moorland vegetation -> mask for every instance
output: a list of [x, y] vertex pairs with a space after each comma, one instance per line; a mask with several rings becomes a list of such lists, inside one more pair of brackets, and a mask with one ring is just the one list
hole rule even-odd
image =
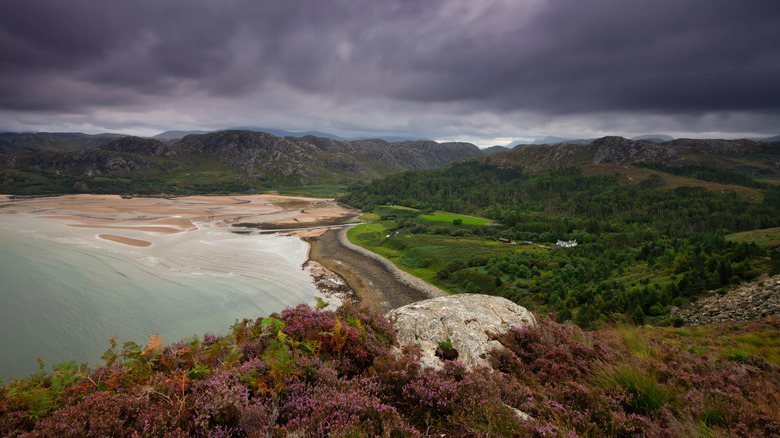
[[333, 311], [301, 305], [267, 317], [237, 322], [226, 336], [205, 335], [163, 346], [162, 336], [153, 336], [145, 346], [129, 342], [118, 348], [113, 339], [100, 365], [57, 364], [49, 375], [42, 370], [26, 379], [15, 379], [0, 389], [0, 435], [13, 437], [44, 436], [72, 437], [137, 436], [182, 437], [386, 436], [391, 437], [437, 436], [598, 437], [772, 436], [779, 434], [780, 372], [777, 354], [780, 324], [772, 318], [708, 328], [656, 328], [619, 325], [591, 333], [538, 315], [538, 327], [513, 328], [499, 339], [506, 348], [493, 351], [489, 360], [493, 366], [468, 369], [458, 361], [446, 361], [444, 369], [421, 368], [418, 350], [408, 347], [397, 353], [394, 330], [386, 318], [350, 304]]

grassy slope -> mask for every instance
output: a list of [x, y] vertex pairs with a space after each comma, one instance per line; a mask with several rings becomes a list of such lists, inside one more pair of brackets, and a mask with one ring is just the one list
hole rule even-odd
[[736, 233], [726, 236], [726, 240], [740, 242], [754, 242], [762, 248], [773, 248], [780, 247], [780, 227], [773, 228], [754, 230]]
[[[432, 284], [451, 292], [466, 292], [456, 284], [446, 282], [436, 278], [437, 272], [450, 262], [457, 260], [468, 260], [472, 258], [488, 258], [521, 252], [539, 250], [538, 246], [526, 245], [510, 245], [474, 236], [464, 237], [455, 237], [443, 235], [427, 234], [399, 235], [387, 230], [395, 225], [395, 221], [379, 221], [360, 225], [349, 230], [347, 234], [349, 240], [353, 243], [385, 257], [401, 269]], [[475, 226], [493, 223], [488, 219], [442, 212], [437, 212], [432, 215], [422, 215], [417, 218], [419, 222], [433, 228], [444, 226], [451, 226], [453, 220], [460, 219], [464, 222], [460, 229], [470, 230]], [[362, 220], [379, 220], [378, 213], [367, 213], [362, 216]], [[405, 207], [380, 207], [385, 210], [389, 208], [413, 210]]]

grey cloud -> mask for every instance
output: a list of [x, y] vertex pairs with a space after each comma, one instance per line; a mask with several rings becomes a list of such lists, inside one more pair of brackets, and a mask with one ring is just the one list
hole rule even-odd
[[[87, 109], [151, 105], [165, 98], [175, 101], [188, 92], [202, 97], [205, 106], [213, 99], [233, 99], [256, 96], [258, 100], [290, 90], [328, 102], [327, 108], [371, 107], [371, 103], [398, 102], [394, 107], [423, 112], [431, 105], [455, 118], [468, 117], [469, 111], [497, 114], [537, 112], [547, 117], [573, 117], [611, 113], [692, 115], [734, 112], [764, 114], [761, 120], [776, 120], [780, 109], [780, 17], [772, 1], [759, 0], [658, 0], [652, 1], [582, 0], [512, 1], [430, 0], [379, 1], [337, 0], [326, 1], [174, 0], [104, 2], [95, 0], [29, 0], [6, 4], [0, 18], [0, 109], [8, 111], [63, 111], [88, 113]], [[394, 118], [390, 109], [377, 108], [377, 115]], [[414, 114], [397, 114], [400, 121]], [[348, 120], [349, 114], [331, 114]]]

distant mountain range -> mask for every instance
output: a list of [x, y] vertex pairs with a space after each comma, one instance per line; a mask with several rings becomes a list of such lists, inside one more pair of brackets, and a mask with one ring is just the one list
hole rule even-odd
[[[597, 138], [576, 139], [552, 136], [548, 136], [543, 138], [539, 138], [532, 141], [518, 141], [510, 145], [511, 148], [521, 145], [534, 144], [540, 145], [545, 144], [556, 144], [560, 143], [579, 144], [590, 144]], [[675, 137], [663, 134], [650, 134], [648, 135], [643, 135], [631, 138], [633, 140], [647, 140], [659, 143], [673, 140]]]
[[470, 143], [422, 141], [389, 142], [381, 139], [341, 140], [312, 135], [279, 137], [268, 133], [246, 130], [230, 130], [207, 133], [170, 131], [151, 139], [111, 134], [92, 135], [73, 133], [0, 134], [0, 193], [68, 193], [75, 190], [108, 193], [181, 193], [225, 191], [229, 192], [321, 184], [350, 184], [408, 170], [434, 169], [455, 161], [479, 159], [503, 167], [516, 167], [533, 171], [559, 167], [610, 164], [628, 164], [641, 161], [675, 164], [707, 164], [722, 168], [739, 168], [753, 173], [776, 174], [780, 169], [780, 161], [777, 157], [778, 144], [751, 140], [707, 140], [677, 139], [665, 142], [662, 135], [649, 135], [637, 140], [620, 137], [608, 137], [592, 140], [576, 140], [540, 145], [526, 145], [510, 149], [499, 146], [482, 149]]
[[[422, 139], [417, 138], [397, 136], [361, 137], [345, 138], [325, 132], [319, 131], [314, 131], [294, 132], [280, 129], [270, 128], [246, 127], [236, 127], [228, 130], [242, 130], [258, 132], [264, 132], [279, 137], [292, 137], [299, 138], [308, 136], [312, 136], [342, 141], [379, 139], [389, 142], [418, 141]], [[153, 137], [155, 139], [162, 141], [178, 140], [188, 135], [197, 134], [204, 134], [219, 131], [178, 131], [174, 130], [164, 132]]]
[[[432, 169], [456, 160], [484, 156], [480, 148], [468, 143], [439, 143], [430, 141], [387, 142], [379, 139], [344, 141], [310, 135], [299, 137], [279, 137], [267, 133], [244, 130], [232, 130], [200, 134], [189, 134], [178, 140], [161, 141], [157, 139], [124, 136], [110, 138], [97, 136], [97, 146], [71, 151], [41, 150], [20, 154], [18, 148], [4, 148], [0, 161], [0, 191], [13, 194], [21, 188], [35, 193], [37, 184], [40, 190], [59, 193], [72, 191], [77, 184], [81, 191], [105, 190], [116, 191], [134, 190], [141, 193], [152, 191], [174, 192], [180, 190], [187, 192], [232, 191], [253, 190], [261, 188], [318, 184], [344, 184], [367, 180], [406, 170]], [[83, 144], [91, 136], [75, 135]]]

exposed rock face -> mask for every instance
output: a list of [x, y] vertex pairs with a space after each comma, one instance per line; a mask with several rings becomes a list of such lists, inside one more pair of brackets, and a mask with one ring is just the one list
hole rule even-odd
[[529, 325], [535, 326], [536, 322], [532, 314], [524, 308], [502, 297], [472, 294], [461, 294], [424, 300], [388, 312], [388, 317], [396, 328], [400, 347], [408, 345], [420, 348], [422, 353], [421, 362], [424, 366], [440, 368], [444, 362], [435, 354], [441, 343], [448, 341], [457, 352], [458, 360], [469, 366], [489, 365], [487, 360], [489, 351], [502, 345], [495, 338], [513, 327]]
[[672, 149], [668, 147], [660, 145], [648, 140], [643, 140], [635, 141], [620, 137], [613, 136], [611, 137], [606, 137], [595, 140], [591, 145], [596, 148], [593, 160], [593, 164], [602, 164], [611, 163], [620, 164], [638, 161], [667, 162], [671, 162], [679, 160]]
[[745, 284], [736, 289], [730, 291], [724, 295], [715, 295], [699, 300], [689, 309], [681, 311], [679, 315], [691, 325], [706, 325], [732, 321], [746, 321], [751, 319], [774, 315], [780, 315], [780, 274], [772, 277], [765, 277], [757, 282]]

